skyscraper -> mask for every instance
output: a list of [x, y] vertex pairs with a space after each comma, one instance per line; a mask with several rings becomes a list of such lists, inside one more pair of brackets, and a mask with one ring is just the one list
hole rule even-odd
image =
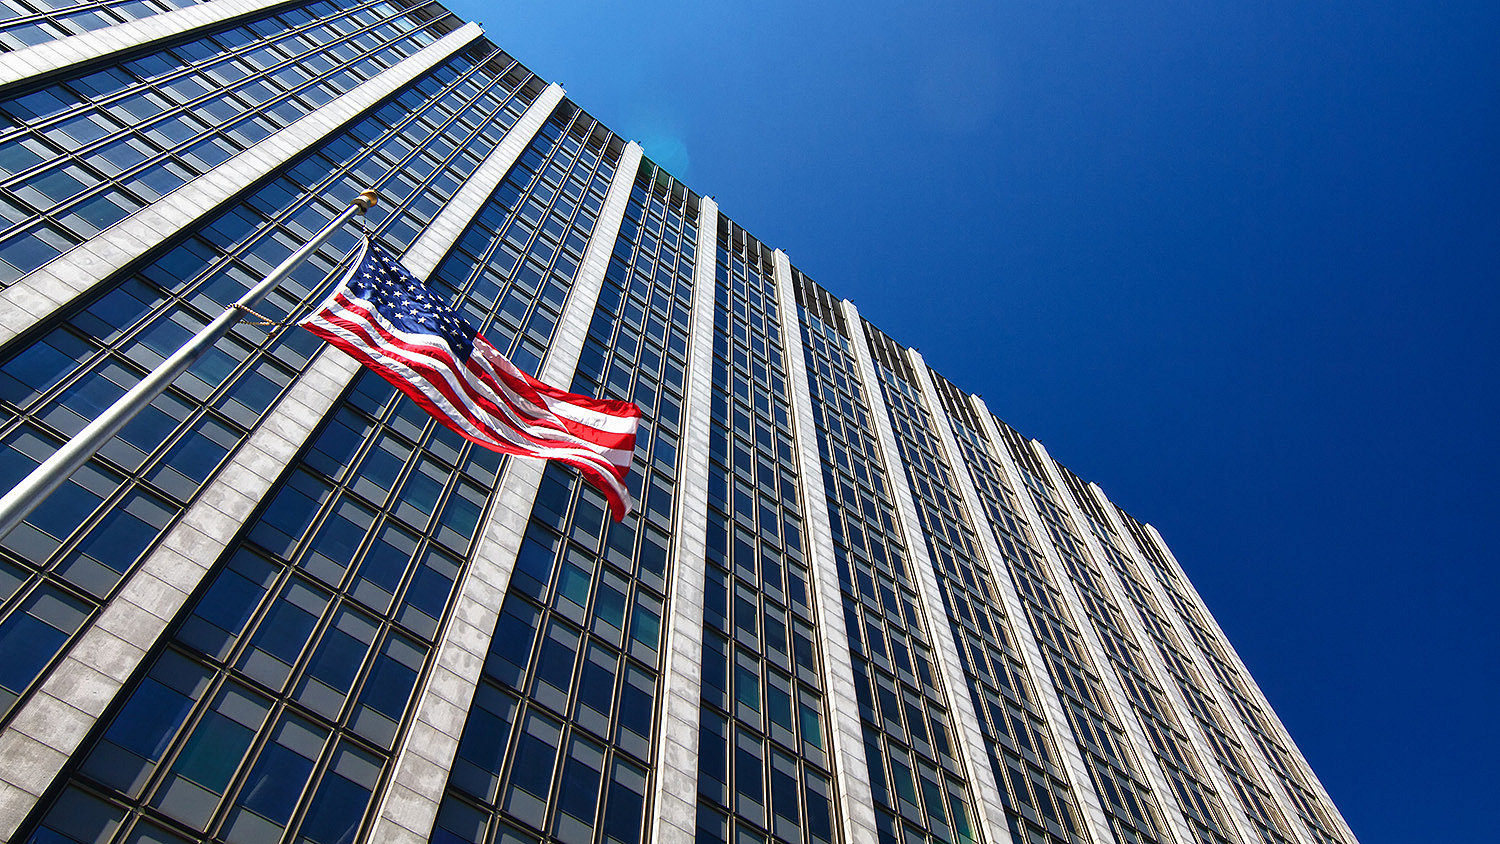
[[750, 233], [445, 9], [426, 2], [105, 1], [63, 6], [8, 0], [0, 40], [0, 473], [10, 486], [368, 187], [382, 193], [370, 231], [522, 367], [576, 392], [633, 400], [645, 413], [631, 481], [639, 512], [611, 524], [602, 497], [565, 468], [493, 455], [439, 426], [383, 381], [297, 327], [359, 236], [344, 231], [65, 486], [0, 543], [0, 838], [19, 841], [138, 842], [903, 842], [1354, 844], [1352, 834], [1156, 531], [1127, 513]]

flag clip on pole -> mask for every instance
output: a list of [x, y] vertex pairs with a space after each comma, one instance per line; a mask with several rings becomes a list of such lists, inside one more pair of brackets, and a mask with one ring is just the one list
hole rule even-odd
[[371, 189], [361, 193], [342, 213], [332, 220], [242, 297], [206, 326], [67, 442], [0, 499], [0, 538], [4, 538], [44, 500], [209, 349], [272, 290], [355, 214], [362, 216], [378, 202], [378, 194]]

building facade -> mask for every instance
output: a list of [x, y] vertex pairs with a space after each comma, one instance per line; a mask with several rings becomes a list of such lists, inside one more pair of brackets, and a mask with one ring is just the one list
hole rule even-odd
[[611, 524], [602, 497], [565, 468], [493, 455], [440, 427], [387, 384], [292, 324], [313, 307], [360, 234], [343, 230], [238, 327], [0, 544], [0, 840], [36, 842], [637, 842], [1052, 844], [1356, 844], [1353, 835], [1160, 537], [829, 292], [506, 53], [435, 3], [237, 0], [2, 0], [0, 11], [0, 477], [7, 489], [369, 187], [382, 195], [368, 229], [522, 367], [573, 391], [636, 401], [644, 415], [631, 481], [638, 512]]

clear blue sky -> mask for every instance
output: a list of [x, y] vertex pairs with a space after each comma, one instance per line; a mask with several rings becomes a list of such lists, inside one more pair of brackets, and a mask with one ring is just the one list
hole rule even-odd
[[893, 335], [1122, 504], [1162, 531], [1364, 844], [1500, 840], [1496, 813], [1500, 644], [1490, 609], [1497, 593], [1497, 365], [1500, 361], [1500, 2], [1011, 2], [509, 3], [449, 2], [507, 50], [699, 191], [717, 197], [723, 211]]

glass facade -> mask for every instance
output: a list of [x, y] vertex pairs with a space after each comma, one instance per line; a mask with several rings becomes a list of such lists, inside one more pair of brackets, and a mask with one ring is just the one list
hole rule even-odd
[[[994, 534], [1058, 688], [1070, 701], [1069, 713], [1077, 733], [1093, 752], [1119, 760], [1124, 739], [1117, 716], [1107, 709], [1105, 688], [1074, 619], [1042, 560], [1035, 535], [1009, 487], [980, 420], [961, 392], [939, 375], [931, 373]], [[1215, 794], [1202, 783], [1185, 736], [1171, 725], [1171, 710], [1142, 671], [1128, 627], [1098, 585], [1097, 573], [1088, 567], [1071, 578], [1084, 612], [1102, 643], [1104, 660], [1113, 670], [1171, 784], [1181, 810], [1191, 821], [1195, 841], [1226, 841], [1226, 823]], [[1119, 794], [1128, 813], [1131, 805], [1117, 778], [1106, 786], [1096, 763], [1091, 764], [1104, 795]], [[1070, 572], [1079, 571], [1081, 551], [1075, 548], [1068, 556], [1059, 555]], [[1111, 814], [1120, 822], [1119, 800]]]
[[[944, 606], [976, 708], [994, 776], [1001, 789], [1013, 836], [1028, 840], [1069, 840], [1080, 836], [1075, 799], [1065, 784], [1053, 731], [1064, 725], [1048, 725], [1018, 651], [1015, 636], [996, 593], [993, 575], [977, 549], [976, 539], [957, 492], [947, 459], [940, 453], [932, 416], [923, 405], [912, 364], [888, 337], [867, 323], [863, 326], [872, 348], [877, 373], [943, 597]], [[1110, 775], [1109, 770], [1086, 754], [1094, 779]], [[1115, 834], [1123, 841], [1133, 840], [1118, 827]], [[1055, 676], [1060, 664], [1050, 663]]]
[[0, 100], [0, 206], [6, 229], [0, 236], [0, 284], [7, 284], [290, 124], [427, 45], [456, 22], [451, 16], [381, 1], [342, 7], [327, 1], [268, 14], [229, 28], [175, 42], [171, 48], [103, 67], [92, 66], [45, 85], [27, 89]]
[[[1194, 720], [1198, 723], [1224, 775], [1236, 793], [1248, 818], [1265, 844], [1279, 844], [1290, 840], [1284, 817], [1276, 808], [1261, 778], [1255, 773], [1242, 745], [1235, 737], [1202, 674], [1195, 667], [1181, 640], [1175, 633], [1132, 558], [1127, 554], [1110, 555], [1131, 602], [1135, 607]], [[1131, 534], [1144, 538], [1140, 523], [1118, 510]], [[1107, 514], [1095, 509], [1105, 519], [1094, 523], [1095, 530], [1108, 530], [1113, 544], [1120, 540], [1108, 525]], [[1077, 487], [1076, 476], [1065, 470], [1071, 489]], [[1077, 489], [1080, 501], [1084, 501], [1082, 489]], [[1096, 509], [1100, 506], [1090, 498]]]
[[1148, 538], [1140, 523], [1121, 511], [1126, 523], [1133, 526], [1133, 539], [1152, 566], [1153, 576], [1166, 591], [1180, 620], [1185, 624], [1199, 652], [1207, 662], [1223, 690], [1228, 694], [1239, 718], [1291, 801], [1296, 815], [1309, 834], [1317, 841], [1327, 843], [1346, 840], [1333, 821], [1331, 805], [1317, 795], [1302, 770], [1306, 764], [1293, 757], [1296, 752], [1274, 727], [1248, 685], [1253, 682], [1234, 666], [1220, 637], [1213, 632], [1187, 590], [1192, 588], [1180, 581], [1154, 542]]
[[659, 692], [662, 628], [671, 568], [669, 539], [678, 459], [698, 198], [648, 161], [638, 171], [572, 388], [638, 403], [644, 415], [631, 490], [643, 506], [620, 523], [609, 523], [603, 496], [555, 465], [545, 473], [447, 788], [434, 839], [446, 842], [533, 841], [638, 843], [642, 840], [655, 734], [652, 714]]
[[[142, 261], [40, 327], [30, 342], [8, 349], [0, 366], [0, 471], [9, 484], [18, 480], [343, 209], [330, 199], [354, 194], [353, 185], [376, 184], [394, 210], [374, 225], [377, 236], [397, 253], [405, 249], [531, 101], [530, 76], [496, 48], [483, 44], [451, 60], [330, 140], [296, 158], [287, 169], [187, 233], [155, 261]], [[3, 541], [5, 588], [0, 597], [0, 652], [29, 640], [30, 667], [0, 671], [0, 717], [32, 685], [79, 627], [68, 620], [91, 614], [110, 596], [319, 350], [317, 340], [298, 328], [240, 326], [107, 445], [93, 461]], [[357, 240], [351, 231], [335, 236], [259, 307], [259, 313], [278, 320], [307, 313], [310, 298]], [[30, 608], [39, 604], [56, 608], [54, 622], [42, 622]]]
[[699, 746], [698, 835], [700, 841], [765, 842], [769, 840], [825, 842], [834, 840], [834, 789], [829, 752], [825, 686], [803, 536], [805, 519], [798, 493], [799, 447], [791, 427], [785, 357], [790, 339], [782, 336], [772, 252], [732, 222], [721, 221], [717, 242], [712, 409], [709, 444], [707, 541]]
[[803, 342], [833, 543], [867, 760], [881, 841], [976, 841], [968, 782], [954, 746], [955, 729], [949, 716], [951, 705], [936, 676], [929, 623], [921, 609], [903, 533], [898, 526], [884, 466], [879, 456], [847, 328], [825, 292], [793, 267], [800, 301], [803, 330]]
[[[328, 380], [334, 358], [294, 323], [317, 303], [360, 235], [341, 230], [199, 362], [0, 543], [0, 748], [0, 838], [44, 844], [350, 842], [856, 844], [871, 821], [880, 844], [1243, 844], [1232, 817], [1265, 844], [1356, 843], [1156, 535], [1064, 468], [1052, 473], [1025, 440], [871, 326], [773, 250], [474, 30], [436, 4], [395, 0], [203, 6], [153, 30], [150, 19], [198, 5], [184, 0], [0, 0], [0, 109], [0, 301], [42, 306], [34, 323], [0, 338], [0, 480], [11, 486], [341, 211], [360, 189], [380, 191], [367, 233], [423, 268], [430, 286], [524, 370], [569, 368], [559, 387], [639, 404], [643, 415], [629, 483], [637, 511], [611, 523], [602, 496], [560, 465], [530, 473], [442, 427], [373, 373]], [[157, 240], [60, 294], [49, 269], [131, 241], [120, 232], [170, 219]], [[27, 74], [33, 46], [96, 32], [113, 39], [91, 59]], [[674, 694], [697, 752], [676, 759], [661, 710]], [[466, 615], [475, 582], [499, 571], [482, 630]], [[686, 396], [706, 381], [706, 437], [686, 433]], [[422, 739], [429, 709], [454, 714], [446, 747]], [[239, 185], [209, 207], [188, 202], [196, 184]], [[272, 431], [286, 443], [274, 461], [256, 443]], [[685, 786], [665, 800], [662, 764]], [[973, 484], [981, 512], [969, 512], [960, 484]], [[240, 492], [250, 466], [264, 487]], [[173, 553], [199, 568], [168, 572]], [[690, 369], [692, 342], [712, 352]], [[1021, 466], [1014, 486], [1000, 456]]]
[[44, 2], [40, 0], [4, 0], [0, 5], [0, 51], [12, 51], [63, 37], [99, 30], [120, 23], [192, 6], [199, 0], [95, 0], [83, 2]]
[[[1160, 810], [1126, 741], [1117, 713], [1111, 716], [1109, 724], [1101, 724], [1096, 716], [1074, 707], [1069, 714], [1082, 744], [1090, 750], [1086, 758], [1118, 833], [1128, 840], [1133, 836], [1155, 840], [1162, 836]], [[1010, 448], [1023, 482], [1042, 521], [1037, 530], [1051, 545], [1067, 572], [1085, 607], [1096, 630], [1117, 631], [1116, 615], [1100, 607], [1105, 598], [1098, 584], [1098, 576], [1059, 505], [1038, 461], [1024, 441], [1011, 429], [1005, 428], [1004, 444]], [[1118, 638], [1100, 637], [1107, 643], [1119, 646]], [[1097, 674], [1091, 671], [1091, 677], [1097, 689]], [[1114, 706], [1129, 706], [1131, 702], [1121, 701]], [[1106, 661], [1115, 656], [1105, 653]]]

